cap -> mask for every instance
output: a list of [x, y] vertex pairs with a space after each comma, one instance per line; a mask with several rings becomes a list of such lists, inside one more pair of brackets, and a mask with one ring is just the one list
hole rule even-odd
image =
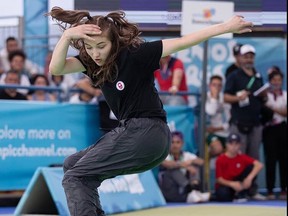
[[249, 53], [250, 53], [256, 54], [256, 50], [255, 49], [252, 45], [246, 44], [242, 46], [241, 46], [240, 50], [240, 54], [243, 55]]
[[227, 138], [227, 142], [229, 143], [234, 142], [240, 142], [241, 139], [239, 135], [235, 133], [231, 133]]
[[233, 51], [233, 55], [237, 55], [240, 54], [240, 49], [243, 44], [238, 44], [238, 42], [235, 46], [234, 44]]
[[218, 139], [220, 141], [218, 137], [214, 135], [208, 135], [207, 138], [207, 144], [209, 145], [213, 142], [217, 141]]

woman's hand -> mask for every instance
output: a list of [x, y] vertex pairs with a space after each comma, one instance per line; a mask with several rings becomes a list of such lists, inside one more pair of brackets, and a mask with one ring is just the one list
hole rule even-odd
[[253, 23], [252, 22], [248, 22], [244, 20], [244, 17], [239, 15], [236, 15], [234, 16], [225, 22], [222, 24], [224, 24], [226, 29], [227, 29], [227, 33], [235, 33], [239, 34], [243, 33], [252, 32]]
[[64, 31], [63, 36], [64, 37], [68, 40], [79, 39], [94, 40], [91, 36], [100, 35], [102, 32], [99, 26], [91, 24], [85, 24], [81, 25], [67, 29]]

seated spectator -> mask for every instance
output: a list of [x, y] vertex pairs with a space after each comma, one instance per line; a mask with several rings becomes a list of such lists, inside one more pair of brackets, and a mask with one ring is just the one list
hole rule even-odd
[[204, 160], [196, 156], [195, 154], [182, 150], [184, 144], [183, 135], [181, 132], [176, 131], [172, 133], [172, 143], [170, 148], [170, 152], [166, 159], [161, 163], [159, 171], [159, 184], [163, 194], [167, 202], [204, 202], [209, 200], [210, 194], [208, 193], [200, 193], [200, 177], [199, 172], [200, 167], [204, 164]]
[[[41, 89], [37, 90], [32, 90], [28, 96], [28, 100], [39, 101], [56, 101], [56, 97], [51, 93], [45, 90], [40, 90]], [[49, 81], [47, 77], [45, 75], [41, 74], [35, 74], [37, 75], [33, 75], [31, 79], [31, 84], [34, 86], [45, 87], [49, 87]]]
[[[19, 73], [20, 77], [20, 85], [23, 86], [30, 86], [30, 82], [28, 74], [24, 67], [24, 64], [26, 57], [25, 53], [21, 50], [16, 50], [9, 53], [9, 58], [10, 66], [11, 70], [13, 70]], [[28, 89], [20, 89], [17, 91], [23, 93], [21, 94], [26, 94], [28, 93]], [[5, 76], [5, 72], [1, 77], [0, 79], [0, 83], [3, 83], [3, 81], [6, 75]]]
[[47, 78], [48, 77], [50, 76], [49, 65], [50, 64], [53, 52], [54, 51], [49, 50], [47, 53], [46, 58], [45, 56], [44, 70], [44, 74]]
[[[58, 87], [62, 89], [62, 91], [60, 94], [60, 100], [63, 101], [69, 101], [69, 89], [75, 86], [76, 82], [74, 78], [70, 75], [53, 75], [51, 74], [49, 78], [50, 82], [50, 86], [53, 87]], [[54, 93], [54, 94], [57, 98], [59, 96], [58, 93]]]
[[[10, 53], [16, 50], [20, 50], [21, 48], [19, 45], [18, 40], [14, 37], [8, 37], [6, 40], [6, 47], [5, 47], [1, 50], [0, 51], [0, 59], [4, 71], [8, 71], [8, 70], [12, 69], [10, 64], [9, 57]], [[25, 57], [24, 66], [25, 70], [28, 72], [28, 76], [30, 76], [34, 74], [39, 73], [39, 69], [37, 65], [33, 63], [29, 60], [26, 58]]]
[[100, 115], [100, 130], [104, 133], [106, 133], [118, 126], [119, 122], [110, 108], [107, 103], [104, 97], [100, 88], [95, 87], [91, 85], [91, 81], [86, 77], [83, 78], [79, 80], [78, 80], [75, 86], [79, 88], [88, 93], [97, 97], [99, 107]]
[[183, 95], [176, 95], [177, 92], [182, 91], [188, 91], [188, 88], [186, 82], [186, 78], [184, 66], [181, 60], [173, 57], [169, 55], [160, 59], [160, 69], [155, 71], [154, 75], [161, 91], [168, 91], [168, 92], [173, 95], [160, 95], [160, 98], [163, 104], [168, 105], [187, 105], [188, 103], [188, 99], [187, 95], [181, 96]]
[[[25, 95], [16, 91], [18, 90], [14, 88], [7, 88], [5, 89], [0, 89], [0, 99], [11, 100], [27, 100], [27, 99], [26, 95]], [[5, 75], [4, 82], [4, 84], [11, 85], [19, 85], [20, 83], [20, 76], [18, 72], [11, 70], [12, 71], [8, 71]]]
[[240, 153], [240, 149], [241, 145], [240, 137], [237, 133], [232, 133], [227, 137], [226, 148], [226, 152], [217, 157], [216, 164], [216, 186], [215, 184], [216, 192], [216, 200], [221, 202], [242, 201], [246, 201], [249, 194], [249, 190], [256, 179], [257, 174], [259, 173], [263, 166], [261, 162], [245, 154]]
[[218, 75], [213, 75], [210, 79], [209, 86], [209, 90], [207, 93], [207, 97], [205, 106], [205, 110], [207, 115], [208, 123], [206, 127], [207, 135], [207, 139], [209, 146], [209, 154], [210, 158], [217, 156], [222, 153], [223, 153], [227, 136], [228, 136], [229, 123], [230, 117], [230, 113], [231, 105], [224, 102], [224, 98], [222, 90], [223, 83], [222, 77]]
[[69, 102], [71, 103], [88, 104], [98, 104], [97, 97], [94, 97], [94, 95], [92, 95], [84, 91], [80, 91], [82, 92], [77, 93], [70, 97]]

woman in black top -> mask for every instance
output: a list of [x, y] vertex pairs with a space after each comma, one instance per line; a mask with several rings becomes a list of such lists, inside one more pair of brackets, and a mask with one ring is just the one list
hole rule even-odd
[[[103, 180], [119, 175], [143, 172], [154, 167], [167, 157], [171, 141], [170, 132], [166, 122], [166, 115], [154, 84], [154, 71], [159, 68], [159, 62], [160, 58], [195, 45], [214, 36], [225, 33], [241, 33], [250, 32], [253, 24], [244, 20], [242, 16], [235, 16], [226, 22], [208, 27], [202, 30], [180, 38], [150, 42], [145, 42], [139, 37], [140, 33], [136, 25], [125, 20], [125, 13], [121, 11], [112, 12], [105, 16], [95, 16], [91, 17], [88, 11], [72, 11], [64, 10], [55, 6], [48, 14], [57, 21], [59, 25], [64, 31], [53, 52], [49, 70], [53, 75], [59, 75], [82, 71], [90, 78], [93, 85], [100, 87], [108, 104], [120, 123], [118, 127], [107, 133], [93, 145], [67, 158], [64, 163], [64, 172], [63, 185], [71, 215], [105, 215], [101, 207], [97, 190]], [[79, 56], [66, 58], [69, 45], [79, 50]]]

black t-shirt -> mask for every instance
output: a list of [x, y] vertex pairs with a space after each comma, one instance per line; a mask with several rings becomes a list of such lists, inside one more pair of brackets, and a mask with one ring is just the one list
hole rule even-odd
[[14, 97], [10, 97], [12, 96], [8, 95], [4, 89], [1, 89], [0, 92], [0, 99], [11, 100], [27, 100], [27, 97], [26, 96], [22, 94], [17, 92], [16, 96]]
[[[166, 114], [161, 101], [159, 98], [158, 93], [155, 87], [154, 78], [154, 71], [159, 68], [159, 63], [162, 53], [162, 41], [156, 41], [152, 42], [147, 42], [143, 43], [137, 48], [132, 47], [123, 49], [119, 54], [117, 58], [118, 76], [114, 82], [105, 82], [101, 88], [107, 102], [109, 106], [117, 118], [120, 120], [132, 118], [158, 117], [166, 121]], [[86, 67], [80, 59], [79, 56], [76, 56], [82, 63]]]
[[[263, 103], [263, 99], [261, 97], [257, 97], [253, 96], [253, 92], [257, 90], [263, 85], [263, 81], [261, 75], [255, 71], [255, 76], [254, 74], [255, 80], [251, 87], [248, 91], [250, 91], [249, 100], [249, 105], [242, 107], [239, 106], [239, 103], [233, 103], [231, 110], [231, 122], [236, 123], [238, 122], [247, 124], [258, 125], [260, 124], [260, 116], [261, 108]], [[242, 69], [238, 69], [232, 73], [228, 76], [225, 85], [224, 93], [229, 93], [227, 94], [235, 95], [239, 91], [247, 89], [247, 84], [251, 81], [252, 77], [247, 75]]]

